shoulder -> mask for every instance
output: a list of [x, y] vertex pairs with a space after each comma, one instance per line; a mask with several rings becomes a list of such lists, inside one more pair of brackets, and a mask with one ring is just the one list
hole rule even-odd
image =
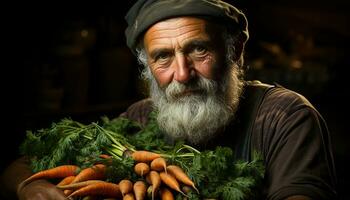
[[263, 99], [260, 107], [259, 114], [268, 117], [276, 117], [279, 119], [283, 119], [296, 113], [302, 113], [310, 115], [314, 115], [319, 116], [319, 114], [315, 107], [311, 104], [309, 100], [299, 93], [283, 87], [277, 85], [266, 92], [266, 93]]
[[270, 184], [267, 187], [267, 192], [269, 197], [278, 199], [298, 193], [307, 195], [316, 199], [333, 199], [335, 183], [335, 174], [330, 137], [325, 121], [312, 104], [302, 95], [294, 91], [284, 88], [280, 86], [276, 86], [267, 91], [263, 99], [254, 123], [253, 134], [253, 147], [261, 151], [264, 157], [266, 165], [266, 178]]
[[328, 134], [328, 129], [322, 116], [310, 102], [309, 100], [299, 93], [278, 85], [272, 86], [270, 85], [269, 89], [264, 93], [260, 100], [259, 104], [256, 109], [256, 113], [253, 119], [251, 130], [253, 134], [252, 142], [254, 147], [265, 152], [267, 152], [273, 142], [280, 142], [282, 139], [291, 138], [290, 136], [303, 138], [313, 135], [312, 137], [319, 137], [323, 138], [323, 134]]
[[328, 129], [325, 121], [322, 116], [309, 100], [301, 94], [281, 86], [276, 86], [268, 91], [265, 95], [263, 99], [257, 115], [255, 119], [255, 126], [256, 130], [261, 130], [260, 133], [265, 140], [264, 144], [272, 142], [272, 138], [277, 138], [276, 141], [281, 138], [290, 138], [290, 136], [303, 138], [304, 137], [324, 137], [323, 135], [328, 133]]
[[280, 86], [277, 86], [267, 91], [262, 101], [255, 119], [255, 128], [258, 129], [265, 139], [280, 138], [289, 138], [292, 134], [296, 137], [305, 137], [312, 134], [320, 136], [320, 134], [324, 134], [328, 132], [326, 125], [326, 123], [321, 115], [317, 110], [310, 102], [309, 100], [299, 93]]
[[255, 107], [255, 112], [257, 113], [256, 117], [270, 117], [275, 116], [279, 118], [290, 115], [294, 112], [301, 111], [306, 111], [317, 112], [314, 106], [301, 94], [291, 90], [279, 85], [271, 85], [262, 83], [258, 81], [248, 81], [245, 88], [245, 93], [243, 94], [242, 103], [243, 107], [248, 107], [248, 110], [252, 110], [251, 106]]
[[303, 140], [306, 138], [313, 138], [313, 140], [321, 142], [328, 137], [329, 132], [325, 121], [321, 115], [311, 103], [301, 94], [281, 86], [276, 85], [267, 91], [262, 99], [256, 115], [255, 116], [252, 128], [253, 136], [252, 142], [254, 147], [268, 155], [271, 150], [275, 148], [283, 148], [279, 145], [292, 141]]
[[147, 123], [149, 114], [153, 109], [153, 103], [151, 99], [149, 98], [145, 98], [147, 99], [143, 99], [134, 103], [127, 108], [126, 111], [121, 114], [120, 113], [120, 117], [125, 117], [131, 120], [136, 121], [144, 125], [145, 124]]

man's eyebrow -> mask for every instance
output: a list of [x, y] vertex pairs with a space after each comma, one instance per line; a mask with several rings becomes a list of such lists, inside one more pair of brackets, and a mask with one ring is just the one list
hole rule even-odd
[[212, 48], [212, 42], [210, 40], [202, 39], [194, 39], [196, 40], [192, 40], [186, 43], [183, 48], [183, 51], [186, 52], [193, 50], [196, 47], [201, 47]]
[[[195, 40], [188, 41], [188, 42], [184, 44], [182, 51], [184, 52], [188, 52], [192, 51], [195, 47], [205, 47], [210, 49], [212, 47], [212, 43], [210, 40], [202, 39], [193, 39]], [[150, 52], [150, 57], [153, 59], [157, 58], [160, 55], [166, 53], [171, 53], [172, 51], [172, 49], [166, 48], [156, 48]]]

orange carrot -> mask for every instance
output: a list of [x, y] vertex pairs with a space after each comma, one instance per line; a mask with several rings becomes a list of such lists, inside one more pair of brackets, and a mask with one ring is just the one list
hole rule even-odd
[[134, 170], [136, 174], [142, 177], [144, 176], [142, 175], [145, 175], [149, 173], [150, 169], [148, 164], [141, 162], [139, 163], [138, 163], [134, 166]]
[[134, 200], [135, 198], [133, 193], [130, 193], [126, 194], [123, 198], [123, 200]]
[[68, 197], [80, 197], [92, 195], [97, 195], [105, 197], [121, 197], [121, 193], [118, 185], [113, 183], [105, 182], [101, 182], [99, 183], [88, 185], [77, 190], [70, 194]]
[[[65, 178], [55, 186], [59, 187], [58, 188], [62, 186], [64, 186], [68, 185], [74, 180], [75, 176], [69, 176]], [[64, 190], [63, 192], [66, 196], [70, 194], [71, 192], [72, 194], [72, 190]]]
[[62, 186], [70, 184], [70, 183], [74, 180], [75, 176], [68, 176], [64, 178], [55, 186]]
[[111, 157], [111, 156], [106, 154], [102, 154], [98, 156], [101, 158], [106, 159], [110, 159]]
[[84, 181], [89, 180], [93, 180], [104, 179], [105, 177], [106, 166], [102, 164], [97, 164], [93, 166], [88, 168], [83, 169], [75, 178], [72, 182], [73, 183], [81, 182]]
[[61, 186], [57, 186], [57, 188], [65, 190], [75, 190], [79, 189], [88, 185], [100, 183], [102, 183], [106, 181], [98, 180], [86, 180], [88, 181], [76, 182], [78, 183], [73, 183], [66, 185]]
[[174, 200], [174, 196], [171, 191], [167, 188], [162, 188], [161, 191], [161, 200]]
[[176, 179], [176, 178], [169, 174], [164, 172], [161, 172], [160, 175], [160, 177], [163, 183], [164, 183], [172, 189], [173, 189], [178, 192], [187, 197], [189, 197], [181, 191], [180, 186], [177, 180]]
[[162, 171], [165, 170], [165, 173], [167, 169], [166, 168], [167, 164], [165, 159], [161, 157], [158, 158], [154, 159], [151, 163], [150, 165], [152, 170], [158, 171]]
[[148, 173], [145, 178], [145, 179], [148, 184], [152, 184], [149, 176], [149, 173]]
[[180, 167], [175, 165], [169, 165], [167, 168], [168, 172], [172, 175], [179, 181], [194, 188], [197, 192], [198, 194], [199, 192], [197, 188], [196, 188], [194, 183]]
[[134, 188], [135, 199], [138, 200], [143, 200], [145, 198], [146, 194], [146, 189], [147, 191], [146, 184], [142, 181], [137, 181], [134, 183], [133, 190]]
[[160, 154], [154, 153], [155, 152], [145, 151], [136, 151], [132, 153], [132, 157], [135, 161], [140, 162], [149, 162], [155, 159], [160, 157]]
[[105, 154], [101, 154], [100, 153], [99, 158], [103, 159], [100, 161], [95, 163], [97, 164], [101, 164], [105, 163], [110, 164], [112, 163], [112, 156]]
[[[105, 165], [101, 164], [97, 164], [93, 166], [92, 167], [86, 168], [82, 170], [77, 174], [75, 178], [71, 183], [72, 184], [82, 182], [89, 180], [92, 180], [103, 179], [105, 175], [106, 167]], [[64, 190], [64, 194], [68, 196], [68, 195], [72, 194], [73, 190], [69, 189], [65, 189], [67, 190]], [[84, 183], [87, 184], [89, 183]]]
[[149, 176], [152, 186], [152, 200], [154, 200], [154, 195], [157, 190], [158, 190], [161, 184], [161, 179], [159, 173], [155, 171], [151, 171], [149, 174]]
[[74, 165], [63, 165], [57, 167], [41, 171], [34, 174], [22, 182], [20, 187], [22, 187], [27, 184], [35, 180], [40, 179], [45, 179], [60, 178], [64, 178], [68, 176], [71, 176], [76, 175], [77, 170], [78, 172], [79, 167]]
[[63, 193], [67, 196], [68, 196], [74, 191], [72, 190], [67, 190], [69, 189], [63, 191]]
[[119, 184], [120, 190], [123, 196], [131, 192], [132, 192], [133, 188], [133, 184], [130, 180], [126, 179], [124, 179], [120, 181]]

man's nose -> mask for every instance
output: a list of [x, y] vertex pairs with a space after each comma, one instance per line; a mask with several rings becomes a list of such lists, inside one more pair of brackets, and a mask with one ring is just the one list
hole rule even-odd
[[187, 59], [185, 55], [181, 54], [177, 54], [179, 55], [176, 55], [176, 65], [174, 79], [179, 82], [182, 83], [186, 83], [193, 77], [195, 72], [194, 71], [191, 61]]

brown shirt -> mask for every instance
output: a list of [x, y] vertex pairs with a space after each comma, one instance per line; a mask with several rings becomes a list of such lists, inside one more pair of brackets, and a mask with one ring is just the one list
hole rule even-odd
[[296, 93], [281, 87], [277, 87], [270, 90], [265, 96], [257, 114], [253, 128], [252, 146], [263, 153], [266, 166], [266, 179], [268, 199], [281, 199], [292, 194], [301, 194], [312, 197], [314, 199], [335, 199], [335, 171], [329, 132], [323, 119], [313, 106], [302, 96]]
[[[249, 160], [252, 151], [260, 151], [263, 155], [266, 169], [265, 182], [265, 195], [267, 199], [276, 200], [285, 198], [292, 195], [305, 195], [315, 199], [336, 199], [335, 185], [336, 179], [330, 136], [325, 123], [322, 117], [312, 105], [302, 96], [292, 91], [279, 86], [271, 87], [262, 86], [259, 84], [246, 85], [235, 119], [227, 126], [222, 134], [208, 144], [196, 148], [211, 148], [217, 145], [230, 146], [236, 154], [237, 158]], [[147, 123], [147, 115], [152, 109], [152, 103], [150, 99], [145, 99], [130, 106], [126, 112], [120, 115], [143, 123]]]

